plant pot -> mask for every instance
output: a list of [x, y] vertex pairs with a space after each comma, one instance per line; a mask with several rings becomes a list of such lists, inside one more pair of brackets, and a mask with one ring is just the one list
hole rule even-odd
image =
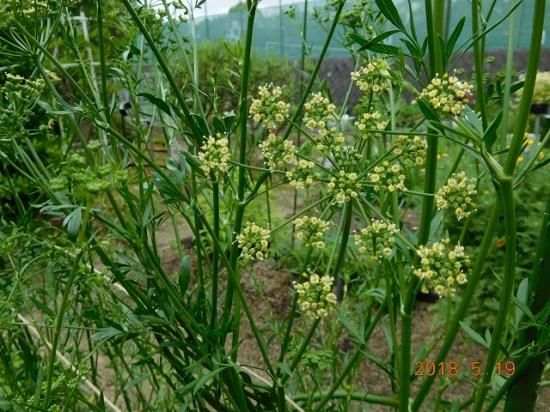
[[435, 303], [439, 300], [439, 296], [437, 294], [430, 292], [426, 293], [420, 292], [417, 295], [417, 300], [422, 302], [429, 303]]
[[547, 103], [535, 103], [531, 105], [530, 109], [530, 113], [535, 114], [546, 114], [548, 111], [549, 104]]

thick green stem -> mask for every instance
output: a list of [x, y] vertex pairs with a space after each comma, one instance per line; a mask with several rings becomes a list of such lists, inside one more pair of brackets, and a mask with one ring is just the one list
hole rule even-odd
[[505, 328], [506, 321], [509, 313], [514, 282], [516, 259], [516, 223], [515, 208], [513, 192], [513, 181], [511, 177], [503, 177], [500, 182], [500, 194], [504, 212], [505, 224], [505, 234], [506, 244], [504, 277], [499, 302], [499, 311], [491, 338], [491, 343], [485, 365], [485, 369], [482, 378], [478, 384], [478, 389], [475, 400], [473, 411], [480, 411], [483, 405], [484, 400], [489, 389]]
[[[401, 322], [402, 328], [400, 369], [399, 373], [400, 377], [400, 410], [405, 411], [409, 409], [411, 354], [412, 312], [416, 298], [416, 292], [419, 280], [414, 276], [410, 283], [406, 297], [401, 297], [404, 301], [401, 308]], [[430, 50], [430, 60], [432, 72], [441, 73], [442, 69], [441, 46], [437, 37], [443, 36], [444, 24], [444, 0], [436, 0], [432, 16], [431, 0], [426, 0], [426, 16], [433, 19], [428, 23], [432, 30], [428, 32], [428, 43]], [[427, 137], [428, 145], [426, 159], [426, 169], [424, 189], [424, 193], [431, 194], [435, 193], [437, 166], [438, 138], [437, 134], [431, 134]], [[426, 195], [423, 200], [420, 227], [418, 235], [418, 245], [422, 245], [428, 242], [431, 230], [431, 224], [433, 216], [435, 197]]]
[[[486, 258], [492, 243], [501, 208], [500, 198], [493, 210], [486, 227], [485, 233], [479, 248], [478, 255], [473, 269], [468, 281], [468, 285], [463, 295], [461, 302], [452, 319], [448, 327], [443, 344], [436, 358], [435, 363], [438, 364], [444, 361], [449, 351], [460, 328], [460, 321], [462, 321], [470, 305], [475, 292], [485, 264]], [[412, 408], [413, 411], [418, 411], [436, 377], [435, 376], [428, 376], [422, 385], [413, 403]]]
[[433, 15], [432, 0], [425, 0], [425, 13], [427, 36], [427, 42], [429, 62], [430, 73], [425, 73], [429, 78], [434, 77], [436, 72], [435, 54], [434, 49], [437, 42], [433, 25]]
[[[530, 57], [523, 91], [514, 134], [510, 150], [507, 157], [504, 172], [508, 176], [512, 175], [526, 128], [540, 54], [545, 7], [545, 0], [538, 0], [535, 4], [530, 50]], [[460, 328], [459, 322], [464, 318], [479, 281], [494, 234], [499, 214], [503, 206], [499, 197], [493, 210], [485, 231], [484, 237], [480, 246], [475, 266], [469, 279], [467, 288], [463, 296], [461, 303], [450, 324], [444, 342], [435, 362], [438, 363], [444, 361]], [[436, 376], [428, 376], [422, 386], [413, 404], [413, 411], [418, 410], [426, 396]]]
[[[239, 163], [243, 165], [246, 164], [247, 130], [248, 110], [248, 93], [249, 77], [251, 66], [251, 54], [253, 31], [257, 2], [257, 0], [247, 2], [248, 8], [248, 15], [243, 66], [241, 79], [240, 102], [240, 111], [239, 115], [240, 127], [239, 156]], [[239, 253], [238, 245], [236, 238], [240, 233], [243, 222], [244, 213], [246, 206], [245, 192], [247, 184], [246, 179], [246, 167], [239, 167], [237, 196], [239, 203], [236, 212], [233, 230], [233, 235], [231, 252], [230, 257], [230, 266], [236, 273], [236, 282], [240, 282], [240, 277], [237, 268], [238, 257]], [[233, 303], [234, 285], [229, 281], [226, 293], [226, 298], [224, 308], [224, 319], [228, 319], [233, 307]], [[237, 319], [235, 328], [233, 332], [233, 342], [238, 343], [239, 327], [239, 323]], [[235, 357], [237, 351], [233, 351]]]
[[523, 89], [517, 116], [515, 122], [514, 134], [507, 158], [504, 167], [504, 174], [511, 175], [515, 167], [517, 159], [522, 145], [530, 111], [540, 57], [542, 42], [542, 35], [544, 30], [545, 10], [546, 0], [536, 0], [534, 10], [532, 29], [529, 51], [529, 60]]
[[[533, 270], [529, 280], [529, 302], [532, 313], [536, 316], [541, 312], [550, 300], [550, 198], [544, 216], [538, 249]], [[519, 372], [506, 397], [505, 412], [530, 412], [534, 410], [539, 382], [544, 368], [544, 364], [547, 354], [541, 353], [527, 361], [525, 368]], [[531, 326], [523, 331], [518, 340], [517, 348], [526, 347], [536, 341], [540, 333], [536, 326]], [[547, 318], [546, 327], [550, 323]]]

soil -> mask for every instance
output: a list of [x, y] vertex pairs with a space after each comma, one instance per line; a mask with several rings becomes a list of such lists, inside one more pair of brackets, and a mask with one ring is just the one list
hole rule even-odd
[[[291, 288], [294, 275], [277, 266], [277, 262], [271, 261], [257, 263], [242, 274], [242, 288], [259, 329], [264, 331], [264, 339], [270, 336], [274, 324], [284, 320], [291, 305]], [[450, 362], [457, 362], [461, 378], [454, 378], [446, 390], [443, 383], [449, 379], [438, 379], [432, 388], [433, 393], [444, 389], [444, 400], [466, 400], [471, 396], [473, 385], [471, 378], [472, 362], [483, 362], [486, 358], [486, 349], [460, 333], [455, 342], [447, 359], [447, 368]], [[438, 350], [445, 322], [441, 310], [436, 310], [436, 305], [418, 301], [413, 314], [412, 353], [412, 364], [415, 365], [420, 356], [421, 347], [433, 342], [434, 348], [431, 353], [434, 358]], [[392, 390], [390, 381], [386, 373], [373, 363], [363, 358], [353, 388], [367, 393], [392, 396]], [[269, 376], [260, 373], [255, 367], [262, 368], [263, 362], [254, 337], [244, 313], [240, 331], [241, 343], [238, 360], [242, 366], [246, 365], [269, 381]], [[176, 271], [179, 263], [174, 250], [172, 228], [166, 223], [160, 227], [157, 239], [163, 265], [168, 274]], [[383, 361], [387, 361], [389, 354], [388, 345], [382, 326], [377, 326], [374, 331], [366, 349]], [[278, 205], [278, 212], [284, 219], [293, 215], [289, 192], [273, 191], [273, 204]], [[541, 412], [550, 410], [550, 388], [546, 387], [540, 390], [536, 410]], [[362, 403], [359, 410], [380, 411], [389, 411], [393, 408], [376, 405], [369, 405]], [[339, 345], [340, 349], [353, 353], [353, 344], [346, 337]], [[411, 385], [411, 398], [417, 392], [424, 378], [420, 377]], [[278, 344], [269, 346], [270, 359], [277, 359], [279, 353]], [[415, 226], [416, 220], [414, 214], [408, 213], [406, 220], [408, 226]], [[424, 406], [423, 411], [435, 410], [435, 404], [428, 399]], [[189, 245], [190, 233], [184, 230], [179, 235]], [[298, 208], [302, 203], [302, 199], [298, 199]], [[226, 284], [226, 280], [222, 278], [222, 285]]]

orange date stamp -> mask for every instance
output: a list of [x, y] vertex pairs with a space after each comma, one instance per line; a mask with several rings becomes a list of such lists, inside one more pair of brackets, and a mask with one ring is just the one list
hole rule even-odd
[[[418, 376], [436, 376], [435, 375], [451, 377], [456, 376], [461, 372], [469, 371], [472, 376], [477, 377], [483, 373], [482, 364], [480, 361], [472, 361], [469, 366], [467, 365], [462, 365], [455, 361], [447, 361], [436, 363], [435, 361], [428, 360], [424, 361], [417, 361], [415, 364], [415, 375]], [[505, 361], [500, 361], [495, 364], [495, 371], [497, 375], [502, 376], [509, 377], [515, 374], [516, 370], [516, 366], [514, 360], [507, 360]]]

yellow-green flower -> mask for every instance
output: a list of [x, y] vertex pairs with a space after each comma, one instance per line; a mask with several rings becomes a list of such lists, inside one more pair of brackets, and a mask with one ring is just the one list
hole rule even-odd
[[282, 93], [282, 88], [274, 85], [272, 83], [258, 87], [258, 97], [252, 101], [250, 108], [250, 114], [253, 120], [257, 123], [263, 123], [264, 127], [269, 130], [273, 130], [276, 129], [282, 125], [288, 116], [290, 105], [281, 99]]
[[309, 279], [303, 283], [294, 282], [294, 286], [298, 297], [298, 304], [306, 317], [312, 319], [321, 318], [325, 318], [328, 314], [334, 310], [336, 302], [336, 295], [331, 292], [332, 286], [334, 279], [327, 275], [322, 277], [316, 274], [311, 274], [303, 273], [304, 278], [309, 276]]
[[329, 193], [335, 194], [335, 200], [337, 204], [342, 204], [358, 196], [361, 190], [361, 187], [357, 173], [351, 172], [340, 171], [337, 177], [333, 177], [327, 186]]
[[458, 245], [451, 248], [449, 238], [429, 246], [422, 246], [417, 250], [417, 254], [420, 259], [420, 264], [413, 271], [414, 275], [425, 281], [423, 288], [424, 291], [432, 290], [441, 297], [453, 296], [456, 292], [456, 286], [465, 284], [467, 281], [464, 265], [469, 264], [469, 257], [465, 254], [463, 246]]
[[215, 137], [209, 136], [201, 147], [198, 156], [200, 162], [200, 166], [204, 173], [208, 175], [213, 175], [219, 177], [224, 175], [228, 171], [229, 167], [230, 154], [229, 147], [229, 142], [227, 138], [218, 133]]
[[438, 210], [452, 210], [459, 221], [466, 218], [476, 211], [474, 198], [477, 193], [475, 179], [471, 178], [468, 178], [464, 172], [460, 172], [452, 175], [447, 181], [445, 185], [438, 190], [435, 196], [436, 203]]
[[395, 224], [391, 223], [387, 223], [378, 219], [372, 219], [369, 225], [358, 232], [354, 233], [354, 239], [360, 253], [365, 254], [370, 254], [378, 260], [390, 257], [392, 253], [395, 242], [395, 234], [399, 231]]
[[441, 77], [437, 73], [430, 83], [420, 94], [420, 98], [422, 98], [437, 111], [449, 115], [460, 115], [469, 101], [469, 96], [472, 91], [472, 86], [467, 82], [462, 82], [455, 76], [450, 76], [446, 73]]
[[324, 237], [331, 223], [315, 217], [306, 217], [295, 218], [294, 222], [296, 229], [296, 237], [303, 242], [304, 246], [319, 249], [323, 249], [325, 246]]
[[254, 260], [263, 260], [267, 258], [268, 254], [268, 249], [270, 237], [270, 231], [254, 223], [248, 222], [237, 237], [236, 239], [241, 252], [240, 259], [246, 264], [251, 262]]
[[369, 182], [373, 185], [375, 190], [379, 192], [386, 190], [389, 192], [402, 191], [406, 190], [405, 183], [405, 176], [400, 165], [397, 163], [390, 164], [390, 161], [384, 160], [379, 166], [375, 166], [372, 172], [368, 174]]
[[273, 133], [270, 133], [267, 139], [259, 145], [265, 160], [268, 166], [272, 171], [285, 169], [288, 163], [291, 163], [294, 157], [295, 147], [292, 141], [277, 136]]

